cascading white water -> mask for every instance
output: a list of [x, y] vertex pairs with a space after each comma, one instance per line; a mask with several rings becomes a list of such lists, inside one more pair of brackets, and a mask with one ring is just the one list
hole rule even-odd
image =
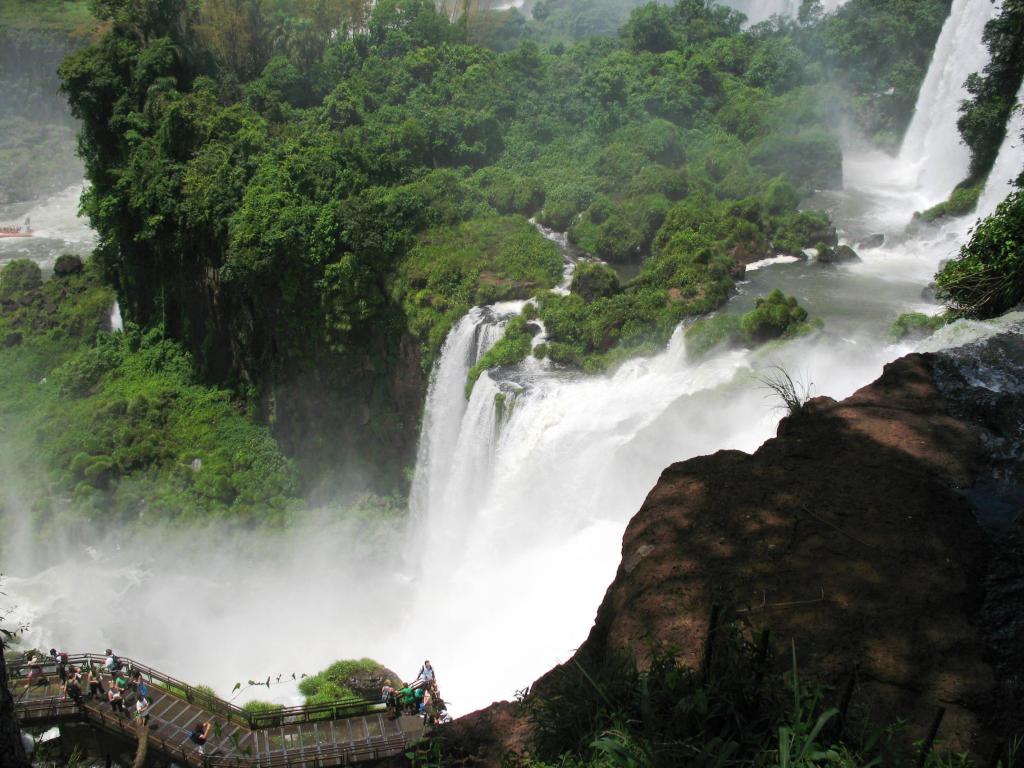
[[[751, 273], [726, 311], [737, 313], [777, 286], [825, 321], [826, 333], [758, 351], [728, 351], [698, 362], [687, 360], [682, 330], [677, 330], [662, 355], [628, 362], [611, 375], [586, 377], [531, 360], [518, 371], [482, 375], [467, 403], [463, 392], [468, 368], [499, 335], [502, 318], [522, 307], [475, 309], [449, 334], [430, 389], [416, 474], [411, 535], [366, 558], [350, 543], [357, 535], [326, 515], [274, 538], [238, 541], [213, 536], [176, 540], [174, 530], [159, 531], [159, 546], [139, 546], [115, 536], [98, 552], [69, 541], [64, 559], [47, 569], [23, 559], [25, 547], [4, 553], [11, 575], [3, 589], [20, 608], [11, 618], [33, 622], [28, 641], [39, 647], [115, 648], [180, 677], [212, 685], [226, 695], [234, 683], [276, 672], [314, 671], [339, 658], [374, 656], [409, 679], [427, 656], [434, 662], [443, 694], [457, 714], [508, 696], [569, 655], [585, 637], [619, 561], [622, 531], [665, 465], [722, 448], [753, 449], [773, 433], [779, 412], [750, 374], [776, 362], [821, 393], [841, 398], [877, 376], [883, 364], [912, 348], [888, 342], [888, 326], [901, 311], [935, 311], [920, 295], [940, 260], [953, 254], [972, 218], [929, 232], [927, 241], [889, 237], [882, 247], [862, 250], [860, 263], [829, 268], [805, 262], [767, 264]], [[889, 156], [847, 156], [848, 190], [834, 199], [833, 216], [850, 241], [875, 231], [898, 236], [908, 219], [916, 189]], [[992, 329], [956, 324], [929, 345], [954, 342]], [[918, 108], [952, 125], [957, 115], [923, 99]], [[1021, 167], [1020, 143], [1004, 145], [999, 162]], [[411, 560], [418, 567], [410, 581], [403, 575]], [[277, 688], [261, 695], [282, 700]], [[416, 554], [398, 551], [404, 540]]]
[[[456, 451], [446, 466], [450, 486], [444, 505], [425, 510], [424, 521], [445, 565], [422, 574], [424, 599], [412, 613], [446, 666], [463, 659], [486, 657], [477, 644], [499, 648], [500, 667], [483, 663], [445, 678], [459, 705], [485, 703], [475, 695], [480, 686], [507, 696], [511, 686], [529, 681], [569, 654], [584, 638], [596, 607], [617, 566], [622, 531], [665, 465], [724, 447], [752, 450], [772, 434], [778, 416], [751, 374], [771, 364], [781, 364], [820, 393], [840, 398], [876, 377], [884, 363], [913, 348], [888, 341], [888, 326], [904, 311], [935, 311], [921, 293], [942, 259], [955, 255], [973, 218], [958, 219], [908, 242], [899, 238], [919, 200], [949, 194], [936, 180], [920, 170], [944, 162], [948, 144], [938, 142], [921, 146], [913, 164], [876, 153], [848, 157], [852, 189], [836, 198], [833, 215], [851, 240], [878, 231], [888, 235], [888, 244], [863, 252], [863, 262], [832, 271], [807, 263], [772, 263], [753, 273], [728, 311], [743, 311], [755, 297], [780, 286], [826, 322], [827, 334], [769, 350], [728, 352], [697, 363], [687, 360], [681, 331], [677, 331], [665, 352], [653, 359], [630, 361], [611, 376], [584, 377], [529, 363], [518, 374], [481, 378], [459, 431], [474, 438], [472, 451]], [[954, 36], [933, 59], [930, 90], [919, 99], [918, 110], [934, 123], [932, 137], [955, 132], [957, 89], [945, 87], [984, 65], [981, 29], [989, 15], [958, 1], [948, 28], [972, 24], [977, 40]], [[966, 63], [957, 61], [954, 45], [970, 47]], [[504, 421], [496, 421], [495, 397], [502, 393]], [[955, 327], [942, 336], [951, 342], [959, 337]], [[439, 609], [446, 615], [443, 623], [430, 620]], [[1004, 160], [1019, 167], [1023, 157]]]
[[1021, 163], [1024, 156], [1024, 104], [1024, 82], [1016, 96], [1016, 107], [1007, 123], [1006, 134], [977, 205], [976, 214], [977, 218], [983, 218], [992, 214], [998, 205], [1011, 191], [1013, 182], [1024, 170]]
[[459, 444], [460, 430], [467, 404], [464, 393], [469, 370], [500, 338], [508, 318], [522, 310], [523, 302], [506, 302], [490, 307], [475, 307], [456, 324], [448, 334], [432, 374], [427, 396], [417, 456], [417, 469], [410, 495], [410, 508], [414, 518], [419, 518], [425, 510], [442, 503], [449, 483], [447, 472], [451, 457]]
[[920, 209], [927, 208], [947, 198], [955, 186], [967, 176], [970, 159], [969, 149], [962, 142], [956, 123], [960, 102], [968, 96], [963, 83], [971, 73], [980, 72], [988, 60], [988, 51], [982, 39], [985, 24], [1000, 12], [1001, 3], [987, 0], [953, 0], [950, 12], [940, 33], [929, 69], [918, 96], [913, 118], [904, 137], [899, 158], [899, 165], [910, 173], [918, 193], [915, 205]]
[[119, 304], [120, 303], [115, 300], [109, 315], [109, 323], [111, 332], [119, 332], [123, 331], [123, 321]]

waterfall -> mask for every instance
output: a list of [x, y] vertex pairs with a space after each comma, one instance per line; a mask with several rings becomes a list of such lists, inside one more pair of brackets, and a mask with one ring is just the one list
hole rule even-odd
[[[752, 451], [773, 433], [780, 414], [756, 382], [755, 373], [779, 364], [818, 393], [841, 399], [877, 376], [885, 363], [914, 348], [888, 342], [889, 325], [903, 311], [935, 311], [920, 294], [942, 259], [954, 254], [967, 229], [966, 218], [916, 240], [893, 238], [883, 246], [862, 252], [863, 261], [832, 273], [808, 262], [767, 264], [750, 272], [726, 312], [740, 312], [774, 287], [797, 296], [812, 316], [824, 319], [826, 333], [756, 350], [727, 350], [700, 361], [689, 360], [681, 327], [660, 355], [628, 361], [611, 374], [586, 376], [532, 360], [515, 368], [482, 375], [467, 406], [460, 388], [468, 365], [452, 340], [437, 371], [461, 360], [442, 453], [416, 469], [429, 475], [430, 495], [419, 511], [416, 542], [426, 553], [410, 621], [421, 629], [417, 641], [432, 646], [431, 659], [460, 670], [446, 675], [446, 688], [462, 711], [510, 693], [564, 659], [583, 641], [601, 598], [621, 559], [621, 534], [664, 468], [673, 462], [726, 448]], [[968, 168], [956, 131], [960, 83], [985, 63], [980, 30], [993, 11], [985, 1], [955, 2], [918, 105], [913, 137], [906, 142], [904, 163], [878, 153], [848, 157], [854, 182], [834, 210], [841, 231], [901, 232], [921, 195], [943, 198]], [[951, 137], [960, 157], [947, 188], [923, 172], [944, 162], [950, 147], [936, 136]], [[428, 408], [441, 410], [436, 383]], [[556, 233], [541, 231], [567, 251]]]
[[123, 321], [119, 304], [119, 303], [116, 299], [110, 311], [108, 319], [111, 332], [119, 332], [123, 331]]
[[969, 149], [962, 142], [956, 123], [960, 102], [968, 96], [963, 83], [972, 72], [980, 72], [988, 61], [988, 52], [982, 39], [985, 24], [999, 13], [1000, 3], [987, 0], [953, 0], [950, 12], [939, 36], [929, 69], [918, 96], [912, 121], [905, 135], [899, 157], [899, 164], [909, 172], [921, 199], [918, 204], [921, 209], [945, 200], [956, 185], [967, 176], [970, 159]]
[[1024, 170], [1024, 94], [1024, 82], [1016, 97], [1016, 106], [1007, 123], [1006, 134], [977, 206], [976, 217], [983, 218], [991, 215], [999, 204], [1013, 190], [1013, 182]]
[[[511, 695], [569, 656], [588, 635], [597, 607], [621, 560], [623, 530], [667, 465], [722, 449], [752, 450], [774, 434], [781, 413], [753, 375], [779, 364], [818, 394], [841, 399], [878, 376], [883, 365], [915, 347], [889, 342], [889, 325], [903, 311], [936, 311], [920, 294], [941, 260], [955, 252], [968, 222], [963, 219], [928, 231], [929, 241], [891, 237], [881, 247], [861, 249], [862, 262], [828, 268], [809, 262], [764, 264], [749, 274], [724, 312], [741, 313], [775, 287], [797, 297], [825, 331], [756, 350], [720, 350], [699, 361], [688, 358], [681, 327], [658, 356], [629, 360], [611, 373], [587, 376], [538, 360], [481, 375], [468, 402], [464, 390], [468, 369], [500, 337], [505, 321], [522, 308], [522, 302], [473, 309], [451, 329], [434, 369], [424, 410], [407, 539], [386, 540], [386, 552], [360, 552], [360, 523], [335, 520], [331, 509], [277, 539], [254, 533], [225, 549], [222, 537], [161, 530], [156, 545], [124, 546], [118, 530], [101, 556], [70, 548], [66, 559], [28, 579], [14, 573], [4, 588], [32, 625], [29, 642], [36, 647], [120, 647], [138, 658], [228, 692], [234, 683], [260, 672], [295, 671], [297, 658], [310, 672], [339, 658], [372, 654], [409, 679], [425, 658], [432, 659], [453, 714], [465, 713]], [[861, 158], [845, 156], [847, 186], [830, 209], [846, 237], [902, 231], [917, 183], [903, 185], [901, 164], [882, 154]], [[918, 120], [942, 123], [924, 128], [955, 132], [956, 99], [941, 108], [937, 85], [919, 100]], [[1011, 128], [989, 185], [1011, 175], [1021, 156]], [[118, 599], [97, 602], [84, 623], [74, 611], [84, 582]], [[947, 146], [940, 142], [922, 142], [917, 166], [946, 161]], [[931, 82], [955, 64], [954, 40], [933, 60]], [[965, 338], [963, 324], [953, 324], [928, 343], [930, 349]], [[945, 33], [965, 24], [966, 4], [957, 0]], [[407, 542], [419, 561], [411, 577], [400, 569], [411, 559], [399, 549]], [[181, 642], [182, 594], [188, 602], [188, 642]], [[193, 652], [227, 643], [235, 649], [229, 654]], [[981, 61], [946, 79], [957, 84]], [[981, 47], [978, 39], [961, 41], [975, 55]], [[311, 577], [331, 590], [310, 589]]]
[[425, 406], [415, 473], [410, 498], [410, 506], [414, 517], [419, 518], [442, 503], [449, 481], [448, 474], [451, 458], [457, 448], [467, 403], [464, 392], [469, 370], [500, 338], [508, 318], [522, 311], [523, 302], [507, 302], [490, 307], [474, 307], [449, 331], [432, 374]]

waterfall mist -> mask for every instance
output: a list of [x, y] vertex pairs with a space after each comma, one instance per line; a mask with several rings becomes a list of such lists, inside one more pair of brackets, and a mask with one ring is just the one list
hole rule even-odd
[[[976, 217], [968, 216], [909, 238], [902, 233], [913, 211], [945, 197], [960, 178], [942, 165], [963, 163], [958, 147], [930, 132], [941, 129], [948, 138], [965, 73], [977, 68], [981, 18], [993, 12], [989, 3], [954, 0], [948, 34], [976, 27], [978, 38], [939, 43], [911, 131], [898, 158], [867, 150], [849, 150], [845, 159], [846, 188], [811, 201], [831, 211], [846, 242], [884, 233], [884, 245], [860, 249], [862, 262], [838, 266], [776, 261], [751, 271], [725, 312], [742, 312], [757, 297], [779, 286], [825, 322], [825, 332], [757, 350], [726, 350], [698, 362], [688, 360], [681, 328], [658, 356], [628, 361], [609, 376], [582, 376], [536, 360], [481, 376], [467, 401], [464, 392], [468, 369], [497, 339], [522, 302], [473, 309], [451, 330], [434, 373], [426, 405], [408, 525], [340, 519], [332, 509], [303, 514], [285, 531], [244, 534], [216, 525], [189, 533], [162, 526], [129, 537], [105, 526], [104, 521], [53, 530], [38, 552], [23, 525], [3, 545], [6, 603], [15, 605], [14, 620], [30, 622], [27, 643], [78, 650], [115, 649], [186, 680], [212, 685], [225, 696], [236, 682], [318, 670], [337, 658], [371, 656], [410, 679], [426, 657], [435, 665], [441, 690], [456, 714], [506, 698], [566, 657], [585, 639], [602, 596], [618, 565], [622, 530], [669, 463], [726, 448], [750, 451], [772, 435], [782, 412], [756, 379], [757, 373], [779, 364], [818, 394], [841, 399], [878, 376], [884, 364], [914, 348], [888, 339], [888, 327], [902, 311], [938, 311], [921, 293], [941, 261], [955, 254]], [[1024, 157], [1012, 127], [982, 200], [998, 197]], [[926, 343], [931, 348], [991, 333], [998, 325], [957, 323]], [[7, 513], [25, 521], [32, 500], [14, 496], [8, 487]], [[297, 695], [292, 685], [246, 693], [291, 702]]]

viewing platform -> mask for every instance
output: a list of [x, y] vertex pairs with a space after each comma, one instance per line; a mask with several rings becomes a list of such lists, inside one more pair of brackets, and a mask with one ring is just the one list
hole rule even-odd
[[[356, 698], [309, 706], [283, 707], [273, 711], [251, 712], [130, 659], [121, 658], [127, 673], [138, 672], [149, 687], [148, 748], [180, 765], [197, 768], [331, 768], [373, 761], [401, 754], [424, 736], [423, 718], [406, 714], [396, 717], [381, 703]], [[15, 712], [21, 727], [46, 727], [83, 721], [117, 737], [138, 741], [136, 718], [114, 712], [106, 700], [88, 700], [88, 685], [82, 683], [83, 697], [81, 706], [63, 695], [56, 664], [49, 656], [42, 665], [42, 676], [28, 682], [29, 664], [8, 664], [9, 686], [15, 701]], [[104, 688], [111, 679], [103, 668], [104, 654], [69, 654], [68, 663], [82, 670], [90, 666], [102, 674]], [[202, 755], [188, 734], [197, 723], [207, 721], [213, 724]]]

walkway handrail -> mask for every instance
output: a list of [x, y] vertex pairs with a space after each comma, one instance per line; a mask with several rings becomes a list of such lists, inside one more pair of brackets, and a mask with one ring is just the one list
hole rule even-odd
[[[382, 704], [359, 698], [352, 698], [312, 705], [302, 705], [261, 712], [251, 712], [187, 683], [126, 657], [119, 657], [127, 669], [140, 672], [144, 679], [215, 714], [253, 730], [257, 730], [297, 723], [348, 718], [372, 713], [380, 710]], [[106, 654], [79, 653], [68, 655], [68, 663], [77, 666], [102, 668], [106, 658]], [[8, 664], [8, 675], [10, 679], [25, 679], [30, 669], [28, 662]], [[45, 674], [56, 674], [57, 663], [48, 655], [38, 661]]]

